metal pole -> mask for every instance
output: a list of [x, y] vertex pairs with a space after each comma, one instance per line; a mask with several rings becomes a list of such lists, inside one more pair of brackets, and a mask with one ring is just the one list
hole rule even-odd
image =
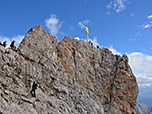
[[87, 35], [87, 43], [88, 41], [88, 33]]

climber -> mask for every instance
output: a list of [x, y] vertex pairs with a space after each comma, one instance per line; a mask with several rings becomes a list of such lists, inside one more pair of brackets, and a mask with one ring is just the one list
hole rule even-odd
[[1, 41], [0, 44], [1, 45], [2, 45]]
[[2, 45], [2, 46], [6, 47], [7, 43], [7, 41], [4, 41]]
[[91, 44], [91, 41], [89, 41], [89, 44]]
[[36, 97], [36, 95], [35, 91], [37, 88], [37, 83], [35, 82], [33, 82], [32, 89], [31, 91], [32, 97]]
[[98, 48], [100, 48], [98, 44], [97, 47]]
[[10, 46], [13, 51], [15, 47], [15, 44], [14, 46], [15, 40], [13, 40]]
[[91, 41], [91, 46], [93, 46], [93, 43]]

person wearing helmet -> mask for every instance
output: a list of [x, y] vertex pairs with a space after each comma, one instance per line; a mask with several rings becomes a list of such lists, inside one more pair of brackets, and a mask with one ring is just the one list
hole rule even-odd
[[2, 45], [5, 47], [6, 47], [7, 43], [7, 41], [4, 41]]
[[13, 40], [10, 46], [13, 51], [15, 46], [15, 44], [14, 46], [15, 40]]

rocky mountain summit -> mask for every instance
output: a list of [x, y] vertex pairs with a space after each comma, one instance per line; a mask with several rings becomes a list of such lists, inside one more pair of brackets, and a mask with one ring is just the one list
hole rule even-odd
[[[82, 40], [73, 39], [66, 35], [63, 40], [59, 41], [56, 37], [52, 36], [43, 29], [41, 25], [38, 25], [28, 31], [28, 32], [16, 51], [12, 51], [11, 49], [6, 49], [0, 45], [0, 112], [3, 114], [136, 114], [134, 110], [136, 103], [136, 99], [138, 95], [138, 87], [135, 76], [134, 76], [130, 67], [128, 64], [128, 57], [125, 55], [121, 56], [112, 54], [113, 53], [106, 48], [96, 48], [90, 45], [86, 42]], [[36, 90], [36, 97], [32, 97], [30, 92], [32, 87], [33, 82], [37, 82], [38, 86]]]

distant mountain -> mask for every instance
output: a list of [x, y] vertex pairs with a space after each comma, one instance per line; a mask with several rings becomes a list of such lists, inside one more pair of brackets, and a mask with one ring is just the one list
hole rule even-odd
[[[147, 105], [152, 107], [152, 97], [148, 97], [145, 95], [147, 97], [140, 96], [138, 97], [137, 102], [141, 102]], [[150, 95], [151, 95], [151, 94], [150, 93]]]
[[139, 103], [139, 101], [136, 105], [135, 112], [136, 110], [137, 114], [152, 114], [152, 107], [148, 106], [143, 103]]
[[147, 87], [145, 88], [139, 87], [139, 91], [140, 91], [138, 95], [137, 102], [140, 102], [152, 107], [152, 87]]

